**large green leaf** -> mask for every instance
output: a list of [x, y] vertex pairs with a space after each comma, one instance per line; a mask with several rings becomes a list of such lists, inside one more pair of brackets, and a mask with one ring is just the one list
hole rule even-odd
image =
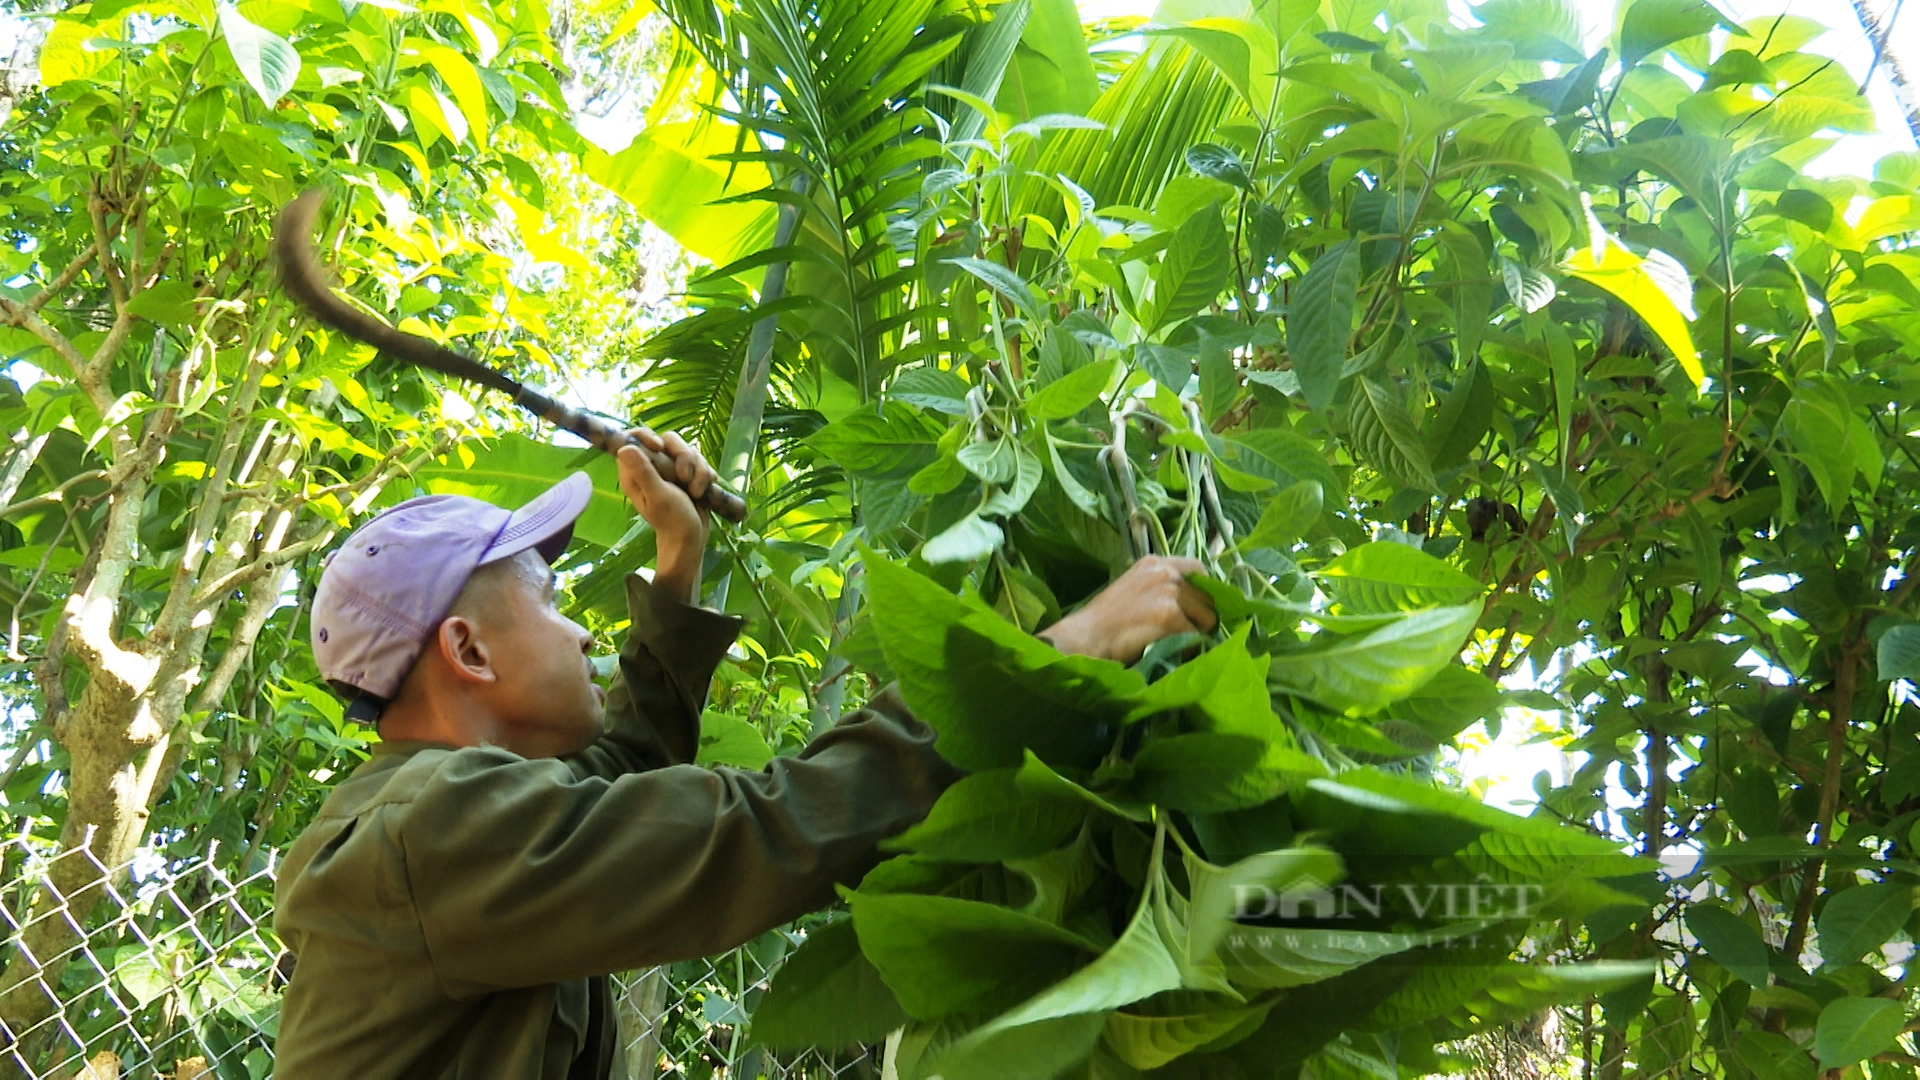
[[945, 430], [937, 421], [906, 405], [888, 401], [879, 410], [861, 409], [827, 425], [807, 437], [806, 442], [846, 471], [872, 478], [896, 478], [909, 476], [934, 461], [937, 441]]
[[1366, 461], [1382, 473], [1406, 487], [1421, 491], [1433, 491], [1436, 486], [1426, 444], [1403, 407], [1390, 392], [1365, 376], [1358, 379], [1348, 415], [1350, 443]]
[[178, 982], [163, 963], [170, 958], [147, 946], [123, 946], [114, 951], [113, 974], [123, 990], [130, 996], [137, 1008], [142, 1008], [178, 989]]
[[696, 763], [706, 765], [719, 765], [753, 769], [763, 768], [773, 757], [774, 752], [758, 729], [750, 721], [730, 714], [709, 710], [702, 715]]
[[1634, 0], [1626, 8], [1622, 18], [1618, 43], [1623, 66], [1630, 68], [1658, 50], [1686, 39], [1706, 34], [1721, 22], [1721, 16], [1708, 0]]
[[1119, 1058], [1133, 1068], [1143, 1070], [1157, 1069], [1192, 1051], [1217, 1041], [1240, 1027], [1263, 1019], [1272, 1007], [1271, 1003], [1166, 1015], [1144, 1015], [1123, 1011], [1108, 1013], [1105, 1025], [1105, 1041]]
[[1236, 927], [1235, 916], [1250, 913], [1257, 917], [1278, 893], [1294, 887], [1323, 888], [1338, 882], [1344, 872], [1340, 858], [1327, 849], [1308, 847], [1294, 847], [1255, 854], [1222, 868], [1189, 853], [1185, 861], [1191, 896], [1188, 911], [1188, 955], [1194, 963], [1211, 958], [1225, 936]]
[[1224, 812], [1257, 806], [1271, 800], [1296, 783], [1324, 774], [1324, 767], [1301, 751], [1249, 735], [1202, 732], [1159, 738], [1148, 743], [1134, 759], [1134, 787], [1138, 796], [1154, 803], [1192, 813]]
[[1815, 1080], [1818, 1069], [1807, 1051], [1786, 1036], [1761, 1029], [1750, 1028], [1739, 1032], [1733, 1048], [1733, 1058], [1759, 1080]]
[[714, 155], [735, 151], [739, 129], [719, 121], [704, 120], [647, 126], [626, 149], [612, 154], [591, 147], [582, 159], [588, 176], [615, 194], [689, 250], [722, 267], [763, 246], [773, 235], [778, 208], [767, 201], [727, 201], [729, 197], [770, 187], [773, 181], [762, 163], [715, 160]]
[[1883, 998], [1841, 997], [1830, 1002], [1821, 1010], [1814, 1034], [1815, 1053], [1823, 1068], [1840, 1069], [1892, 1048], [1907, 1021], [1905, 1009], [1899, 1000]]
[[1874, 952], [1905, 924], [1914, 909], [1914, 891], [1913, 886], [1891, 882], [1883, 882], [1852, 887], [1829, 897], [1820, 912], [1816, 923], [1820, 953], [1825, 964], [1839, 966]]
[[1041, 420], [1063, 419], [1074, 416], [1099, 400], [1112, 378], [1114, 363], [1110, 358], [1093, 362], [1065, 374], [1037, 392], [1026, 402], [1029, 415]]
[[1691, 312], [1680, 307], [1658, 277], [1648, 269], [1648, 260], [1629, 251], [1616, 240], [1603, 234], [1596, 238], [1596, 247], [1582, 247], [1571, 255], [1564, 266], [1568, 273], [1597, 286], [1612, 294], [1642, 319], [1673, 355], [1697, 389], [1704, 381], [1704, 371], [1689, 328]]
[[1877, 646], [1877, 672], [1880, 680], [1887, 681], [1897, 679], [1920, 680], [1920, 623], [1908, 623], [1892, 627], [1883, 634]]
[[929, 564], [936, 565], [959, 562], [969, 562], [983, 557], [999, 549], [1004, 541], [1004, 532], [998, 525], [981, 518], [978, 513], [970, 513], [927, 541], [920, 550], [920, 557]]
[[1113, 945], [1083, 968], [960, 1039], [942, 1051], [930, 1071], [944, 1074], [969, 1068], [969, 1059], [1003, 1056], [1007, 1035], [1034, 1025], [1081, 1015], [1100, 1014], [1181, 986], [1181, 971], [1158, 919], [1152, 892], [1164, 885], [1157, 879], [1162, 872], [1157, 857], [1148, 871], [1155, 879], [1142, 894], [1130, 923]]
[[1624, 158], [1657, 174], [1675, 184], [1700, 207], [1717, 230], [1731, 227], [1731, 217], [1738, 211], [1738, 188], [1734, 178], [1752, 160], [1734, 150], [1731, 140], [1687, 135], [1674, 135], [1662, 138], [1637, 141], [1619, 151]]
[[113, 53], [107, 50], [88, 48], [89, 43], [100, 33], [88, 24], [67, 19], [54, 21], [45, 36], [38, 54], [39, 77], [40, 85], [49, 89], [68, 82], [90, 78], [113, 61]]
[[1151, 808], [1127, 798], [1096, 793], [1091, 789], [1064, 776], [1028, 751], [1026, 759], [1016, 774], [1018, 783], [1023, 790], [1037, 794], [1079, 801], [1117, 817], [1143, 821], [1151, 819]]
[[1486, 436], [1492, 425], [1495, 397], [1491, 380], [1483, 364], [1476, 360], [1457, 377], [1428, 428], [1427, 450], [1433, 468], [1444, 470], [1465, 461]]
[[1292, 291], [1286, 325], [1286, 344], [1305, 399], [1314, 409], [1325, 409], [1333, 400], [1353, 335], [1354, 308], [1361, 272], [1360, 249], [1350, 241], [1338, 244], [1319, 255]]
[[231, 4], [218, 4], [219, 23], [231, 56], [242, 75], [269, 108], [277, 104], [293, 86], [301, 68], [300, 54], [287, 40], [251, 22]]
[[1052, 923], [992, 904], [946, 897], [853, 892], [848, 900], [860, 946], [909, 1014], [919, 1019], [936, 1019], [956, 1012], [1003, 1008], [1057, 981], [1090, 949], [1078, 936]]
[[883, 849], [911, 851], [929, 858], [961, 862], [991, 862], [1032, 857], [1060, 846], [1075, 832], [1086, 815], [1087, 805], [1082, 801], [1017, 783], [1015, 769], [999, 769], [970, 774], [944, 791], [923, 821], [883, 843]]
[[1240, 542], [1244, 548], [1272, 547], [1282, 549], [1311, 529], [1321, 516], [1325, 495], [1319, 483], [1313, 480], [1301, 480], [1284, 488], [1269, 498], [1255, 527]]
[[910, 1067], [901, 1068], [901, 1080], [1052, 1080], [1084, 1060], [1093, 1051], [1104, 1029], [1104, 1017], [1096, 1012], [1059, 1017], [993, 1033], [960, 1046], [952, 1042], [938, 1045]]
[[1447, 563], [1409, 545], [1388, 541], [1374, 541], [1349, 549], [1320, 570], [1318, 575], [1343, 611], [1366, 614], [1416, 610], [1436, 606], [1464, 604], [1478, 597], [1485, 589], [1479, 582]]
[[1026, 316], [1037, 320], [1038, 315], [1032, 286], [1016, 272], [1001, 264], [973, 257], [954, 257], [945, 261], [959, 268], [985, 284], [994, 292], [1011, 302]]
[[871, 588], [873, 624], [888, 662], [916, 716], [939, 733], [937, 748], [950, 760], [965, 769], [1018, 768], [1029, 747], [1050, 764], [1092, 766], [1104, 752], [1114, 729], [1146, 690], [1142, 677], [1114, 662], [1064, 654], [1016, 628], [975, 599], [959, 599], [931, 581], [897, 564], [870, 554], [866, 563]]
[[1269, 677], [1274, 688], [1310, 698], [1337, 711], [1358, 715], [1375, 711], [1413, 694], [1456, 657], [1480, 618], [1481, 609], [1478, 602], [1412, 612], [1376, 630], [1339, 640], [1326, 647], [1274, 654]]
[[1753, 986], [1764, 987], [1768, 981], [1770, 951], [1757, 932], [1738, 916], [1720, 906], [1703, 904], [1689, 907], [1686, 914], [1686, 927], [1713, 959], [1732, 973]]
[[766, 994], [753, 1009], [750, 1034], [755, 1043], [774, 1048], [841, 1047], [878, 1041], [910, 1019], [862, 952], [851, 920], [841, 919], [810, 931], [806, 940], [779, 967]]
[[1281, 734], [1266, 687], [1268, 657], [1253, 655], [1248, 648], [1250, 628], [1243, 626], [1225, 641], [1148, 686], [1127, 718], [1129, 722], [1170, 711], [1191, 709], [1197, 711], [1211, 730], [1269, 738]]
[[419, 46], [419, 54], [441, 78], [451, 93], [458, 108], [465, 119], [476, 146], [485, 148], [490, 124], [488, 108], [489, 96], [473, 63], [460, 51], [444, 45]]
[[1148, 323], [1156, 331], [1205, 307], [1228, 285], [1232, 271], [1232, 246], [1217, 206], [1209, 204], [1192, 213], [1174, 233], [1166, 254], [1155, 272], [1153, 301], [1154, 313]]
[[1051, 114], [1086, 114], [1100, 91], [1077, 7], [1069, 0], [1031, 0], [1025, 26], [1012, 62], [1008, 66], [993, 103], [1001, 110], [1012, 114], [1017, 122]]
[[1455, 665], [1449, 665], [1441, 670], [1409, 698], [1392, 707], [1391, 713], [1395, 718], [1413, 721], [1436, 740], [1446, 740], [1474, 723], [1500, 714], [1504, 698], [1497, 685], [1483, 675]]
[[1325, 779], [1312, 781], [1308, 786], [1315, 792], [1358, 807], [1400, 815], [1441, 815], [1512, 837], [1545, 841], [1564, 846], [1557, 852], [1565, 872], [1581, 873], [1589, 865], [1598, 865], [1601, 873], [1614, 876], [1649, 871], [1655, 867], [1650, 861], [1637, 859], [1618, 860], [1622, 855], [1616, 842], [1544, 817], [1523, 817], [1492, 807], [1464, 791], [1439, 787], [1413, 778], [1370, 769], [1353, 769]]
[[1328, 462], [1326, 446], [1308, 439], [1294, 431], [1275, 429], [1261, 429], [1234, 436], [1228, 441], [1233, 453], [1232, 463], [1238, 468], [1284, 485], [1303, 480], [1313, 480], [1321, 485], [1324, 499], [1330, 503], [1345, 487]]
[[1651, 868], [1648, 862], [1620, 851], [1601, 838], [1574, 828], [1556, 829], [1552, 832], [1517, 832], [1510, 829], [1488, 832], [1474, 840], [1475, 849], [1506, 870], [1538, 882], [1559, 883], [1569, 875], [1604, 878], [1644, 873]]
[[[1300, 986], [1325, 981], [1381, 958], [1419, 949], [1473, 933], [1481, 924], [1465, 922], [1440, 930], [1394, 932], [1370, 930], [1245, 926], [1223, 936], [1218, 952], [1231, 981], [1238, 986], [1266, 989]], [[1310, 901], [1303, 908], [1311, 911]]]
[[1812, 386], [1792, 398], [1781, 413], [1781, 422], [1794, 455], [1805, 463], [1829, 509], [1837, 514], [1847, 505], [1857, 470], [1857, 456], [1852, 443], [1853, 429], [1847, 413], [1833, 395], [1820, 392], [1824, 387]]

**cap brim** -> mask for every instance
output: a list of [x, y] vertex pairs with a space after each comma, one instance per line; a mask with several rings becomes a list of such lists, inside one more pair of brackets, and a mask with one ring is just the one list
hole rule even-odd
[[589, 505], [593, 492], [592, 482], [584, 472], [574, 472], [512, 513], [507, 523], [479, 560], [480, 565], [511, 557], [531, 548], [536, 550], [550, 564], [559, 558], [571, 539], [574, 523]]

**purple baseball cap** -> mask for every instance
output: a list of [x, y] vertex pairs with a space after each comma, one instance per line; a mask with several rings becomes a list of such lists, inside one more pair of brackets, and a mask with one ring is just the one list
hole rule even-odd
[[311, 622], [313, 650], [321, 675], [350, 700], [349, 715], [370, 720], [395, 695], [476, 568], [533, 549], [551, 564], [571, 540], [573, 525], [592, 499], [592, 483], [584, 472], [575, 472], [513, 512], [467, 495], [435, 495], [411, 499], [386, 510], [355, 531], [326, 561], [314, 597]]

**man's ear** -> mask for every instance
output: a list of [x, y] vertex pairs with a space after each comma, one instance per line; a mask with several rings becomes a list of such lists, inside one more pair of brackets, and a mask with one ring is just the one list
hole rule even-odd
[[435, 641], [435, 646], [440, 658], [455, 679], [469, 683], [491, 683], [498, 679], [491, 661], [491, 652], [479, 624], [462, 616], [449, 616], [441, 622]]

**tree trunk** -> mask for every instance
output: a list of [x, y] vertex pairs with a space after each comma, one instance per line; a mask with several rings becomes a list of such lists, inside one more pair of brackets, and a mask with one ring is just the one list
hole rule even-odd
[[[750, 469], [764, 415], [770, 384], [773, 351], [778, 323], [778, 312], [769, 312], [756, 321], [751, 330], [720, 455], [718, 472], [723, 482], [739, 491], [744, 491], [750, 479]], [[765, 271], [760, 298], [763, 308], [783, 298], [789, 263], [782, 261], [770, 264]], [[790, 243], [802, 217], [799, 206], [781, 202], [773, 244], [776, 248]], [[788, 186], [797, 197], [805, 195], [806, 177], [796, 175]]]
[[[1885, 67], [1911, 136], [1920, 146], [1920, 95], [1909, 80], [1898, 55], [1893, 51], [1890, 38], [1893, 24], [1891, 14], [1879, 12], [1877, 0], [1851, 0], [1854, 12], [1874, 45], [1877, 65]], [[1865, 93], [1867, 88], [1863, 85], [1860, 92]]]

